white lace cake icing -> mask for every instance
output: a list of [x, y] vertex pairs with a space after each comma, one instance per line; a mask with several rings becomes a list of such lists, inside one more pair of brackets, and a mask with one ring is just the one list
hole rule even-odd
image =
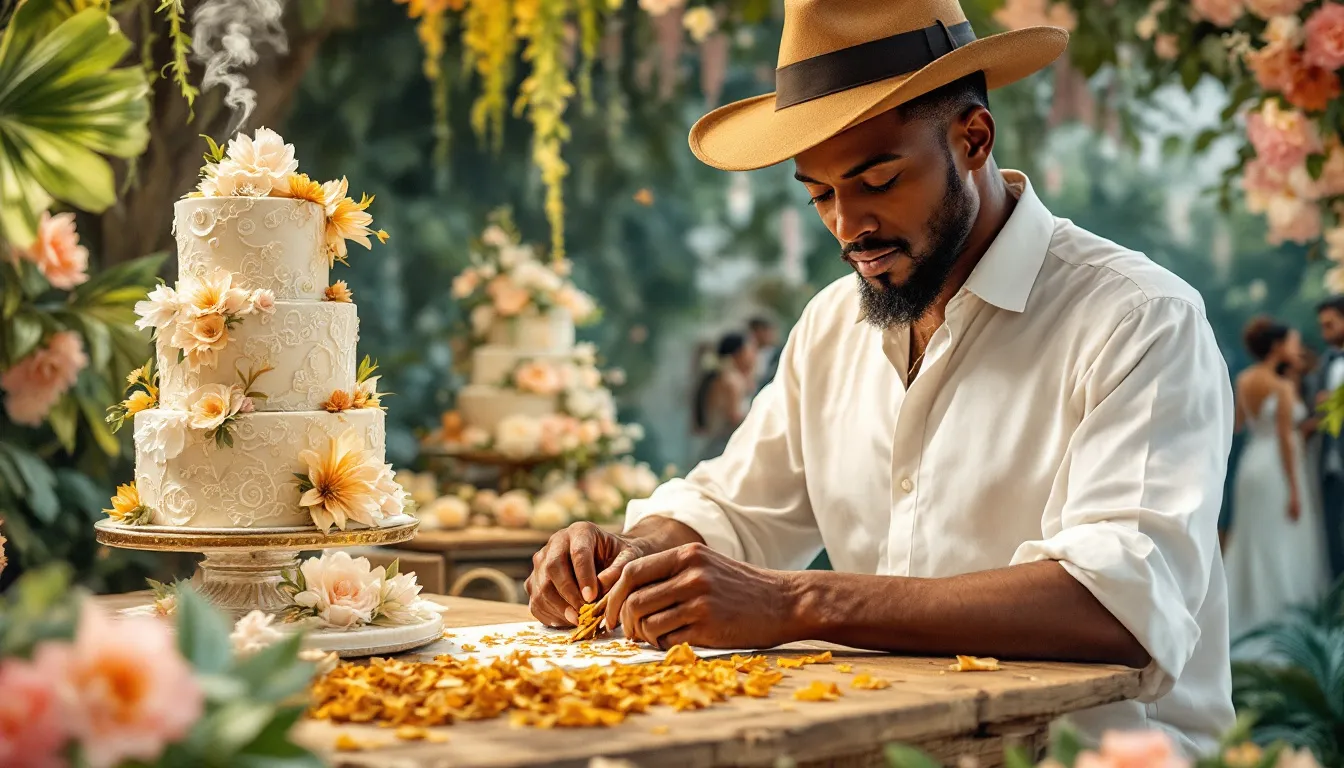
[[235, 384], [239, 371], [260, 370], [267, 365], [275, 368], [257, 378], [255, 389], [267, 396], [255, 402], [258, 411], [319, 410], [334, 390], [352, 390], [355, 384], [358, 319], [356, 307], [349, 303], [276, 301], [274, 312], [249, 314], [228, 330], [229, 342], [218, 352], [215, 366], [200, 366], [195, 370], [179, 359], [179, 351], [170, 345], [170, 336], [162, 333], [157, 340], [158, 365], [161, 380], [160, 407], [183, 409], [191, 393], [203, 384]]
[[235, 276], [235, 284], [247, 290], [270, 289], [278, 299], [321, 299], [328, 286], [329, 258], [323, 249], [325, 217], [322, 207], [309, 201], [279, 198], [218, 197], [183, 199], [175, 204], [174, 230], [178, 252], [179, 275], [203, 278], [216, 269], [226, 270]]
[[539, 362], [554, 366], [560, 366], [570, 361], [574, 355], [573, 350], [538, 352], [517, 349], [512, 347], [488, 345], [477, 348], [472, 352], [471, 383], [476, 385], [491, 386], [512, 386], [511, 380], [516, 370], [521, 364], [531, 361]]
[[[155, 409], [135, 415], [136, 481], [142, 503], [151, 508], [153, 524], [207, 528], [312, 526], [309, 512], [298, 504], [301, 496], [295, 474], [308, 471], [298, 456], [303, 451], [325, 452], [331, 440], [353, 427], [363, 439], [365, 448], [381, 459], [385, 452], [384, 413], [377, 408], [337, 412], [256, 413], [239, 415], [235, 423], [232, 447], [222, 447], [185, 425], [185, 412]], [[179, 453], [173, 456], [177, 436], [185, 437]]]

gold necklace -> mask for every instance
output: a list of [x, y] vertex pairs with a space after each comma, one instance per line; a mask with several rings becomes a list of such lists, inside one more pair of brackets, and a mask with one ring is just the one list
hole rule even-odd
[[[932, 334], [930, 334], [930, 339], [925, 341], [924, 347], [909, 368], [907, 372], [907, 384], [911, 381], [916, 370], [922, 361], [928, 349]], [[912, 340], [917, 338], [917, 328], [911, 325], [911, 336]]]

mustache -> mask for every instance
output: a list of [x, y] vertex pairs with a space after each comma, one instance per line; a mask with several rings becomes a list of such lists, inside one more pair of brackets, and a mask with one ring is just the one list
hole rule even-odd
[[894, 249], [899, 253], [906, 255], [911, 254], [911, 247], [908, 241], [902, 238], [889, 239], [871, 238], [866, 238], [862, 240], [846, 243], [842, 248], [842, 258], [849, 260], [852, 254], [868, 252], [878, 252], [890, 249]]

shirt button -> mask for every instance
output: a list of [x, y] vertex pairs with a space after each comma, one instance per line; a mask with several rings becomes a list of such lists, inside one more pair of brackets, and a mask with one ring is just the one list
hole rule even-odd
[[900, 486], [903, 491], [907, 493], [912, 492], [914, 488], [914, 484], [912, 480], [908, 477], [901, 480]]

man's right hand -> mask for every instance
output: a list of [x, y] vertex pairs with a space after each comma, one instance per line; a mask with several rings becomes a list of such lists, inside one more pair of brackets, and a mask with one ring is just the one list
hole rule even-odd
[[593, 602], [616, 582], [626, 564], [646, 554], [639, 540], [633, 537], [611, 533], [590, 522], [577, 522], [551, 536], [546, 545], [533, 556], [533, 570], [525, 582], [531, 612], [536, 619], [551, 627], [572, 626], [577, 623], [579, 608], [586, 603]]

